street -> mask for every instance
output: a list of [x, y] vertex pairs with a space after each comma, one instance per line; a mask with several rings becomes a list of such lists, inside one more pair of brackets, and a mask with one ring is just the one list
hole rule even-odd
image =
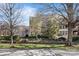
[[75, 51], [71, 52], [73, 51], [68, 51], [56, 49], [51, 49], [53, 48], [47, 49], [14, 49], [10, 48], [12, 49], [0, 49], [0, 56], [79, 56], [79, 52], [77, 51]]

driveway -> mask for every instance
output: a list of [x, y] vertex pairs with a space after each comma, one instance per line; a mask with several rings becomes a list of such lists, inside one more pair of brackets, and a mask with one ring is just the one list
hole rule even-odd
[[77, 51], [75, 51], [71, 52], [73, 51], [68, 51], [55, 49], [49, 48], [51, 49], [0, 49], [0, 56], [79, 56], [79, 52]]

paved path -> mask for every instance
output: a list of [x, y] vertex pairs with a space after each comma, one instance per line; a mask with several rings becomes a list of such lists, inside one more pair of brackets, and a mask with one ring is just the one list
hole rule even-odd
[[0, 49], [0, 56], [79, 56], [79, 52], [76, 51], [72, 52], [62, 50], [48, 49]]

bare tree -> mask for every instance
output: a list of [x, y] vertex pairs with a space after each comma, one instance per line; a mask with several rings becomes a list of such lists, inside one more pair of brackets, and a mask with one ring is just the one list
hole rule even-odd
[[21, 11], [23, 10], [16, 8], [16, 4], [10, 3], [4, 3], [6, 4], [1, 4], [0, 9], [0, 14], [1, 18], [7, 25], [7, 27], [10, 33], [11, 39], [11, 43], [13, 46], [13, 40], [14, 30], [18, 24], [20, 24], [22, 20], [21, 15]]
[[[66, 21], [67, 22], [67, 27], [68, 27], [68, 38], [66, 43], [67, 46], [71, 46], [72, 45], [72, 35], [73, 35], [73, 29], [76, 26], [76, 24], [79, 21], [78, 17], [79, 17], [79, 14], [78, 13], [79, 13], [79, 4], [73, 4], [73, 3], [63, 3], [63, 4], [49, 4], [47, 6], [48, 7], [48, 11], [51, 11], [53, 14], [56, 14], [63, 17], [65, 22]], [[46, 9], [45, 10], [46, 10]], [[47, 12], [47, 11], [46, 12]]]

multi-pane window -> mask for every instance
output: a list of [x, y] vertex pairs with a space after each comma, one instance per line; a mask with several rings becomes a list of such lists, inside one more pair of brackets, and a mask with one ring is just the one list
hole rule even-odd
[[60, 31], [59, 35], [61, 36], [66, 35], [69, 33], [66, 31]]
[[66, 29], [66, 26], [62, 25], [60, 25], [60, 29]]

